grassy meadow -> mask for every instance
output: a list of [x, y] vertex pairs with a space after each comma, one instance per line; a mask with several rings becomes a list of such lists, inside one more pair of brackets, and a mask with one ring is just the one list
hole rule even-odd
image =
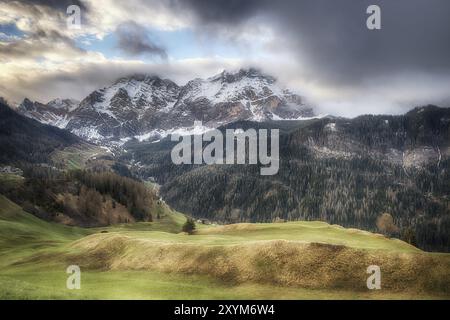
[[[180, 232], [185, 216], [161, 205], [160, 218], [153, 222], [117, 225], [111, 227], [84, 229], [45, 222], [25, 212], [19, 206], [0, 195], [0, 299], [446, 299], [450, 298], [450, 255], [426, 253], [402, 241], [363, 231], [317, 222], [296, 222], [265, 224], [240, 224], [224, 226], [199, 225], [195, 234], [189, 235]], [[367, 267], [372, 264], [380, 265], [382, 272], [382, 290], [368, 290], [366, 286]], [[81, 267], [81, 290], [66, 289], [66, 267], [73, 264]]]

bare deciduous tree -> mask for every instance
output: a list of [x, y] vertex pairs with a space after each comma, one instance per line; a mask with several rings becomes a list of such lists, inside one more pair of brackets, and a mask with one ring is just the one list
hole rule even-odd
[[391, 235], [397, 233], [399, 230], [397, 226], [395, 224], [392, 215], [388, 213], [382, 213], [377, 219], [376, 224], [379, 231], [384, 234]]

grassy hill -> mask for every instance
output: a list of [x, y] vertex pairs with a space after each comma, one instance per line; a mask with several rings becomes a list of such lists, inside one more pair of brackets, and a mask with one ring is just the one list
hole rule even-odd
[[80, 143], [67, 147], [63, 149], [53, 151], [50, 156], [52, 163], [58, 167], [65, 168], [70, 170], [77, 169], [82, 169], [88, 167], [95, 159], [111, 155], [109, 151], [95, 145], [90, 144], [86, 143]]
[[24, 211], [20, 207], [0, 194], [0, 267], [13, 264], [23, 258], [37, 253], [59, 248], [63, 245], [70, 242], [92, 233], [92, 231], [85, 229], [73, 227], [69, 227], [59, 224], [46, 222]]
[[[318, 299], [347, 299], [450, 298], [450, 256], [446, 254], [432, 254], [424, 252], [401, 241], [354, 229], [348, 229], [320, 222], [300, 222], [265, 224], [240, 224], [224, 226], [212, 226], [200, 225], [196, 235], [178, 233], [186, 217], [161, 205], [160, 219], [153, 222], [119, 225], [103, 228], [84, 229], [67, 227], [42, 221], [25, 212], [21, 208], [0, 195], [0, 298], [57, 299], [230, 299]], [[366, 268], [372, 264], [380, 265], [382, 272], [382, 290], [370, 291], [366, 288]], [[82, 290], [65, 289], [67, 265], [78, 264], [82, 271]]]

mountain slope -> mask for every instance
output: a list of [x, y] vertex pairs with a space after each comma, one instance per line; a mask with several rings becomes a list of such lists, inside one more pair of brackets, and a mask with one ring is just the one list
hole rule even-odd
[[[60, 224], [46, 222], [26, 212], [19, 206], [7, 198], [0, 194], [0, 238], [1, 250], [5, 251], [29, 247], [32, 254], [33, 248], [44, 245], [54, 245], [75, 240], [92, 233], [86, 229], [65, 226]], [[6, 259], [2, 264], [7, 263]]]
[[81, 142], [81, 139], [67, 131], [51, 126], [42, 124], [35, 120], [22, 116], [10, 108], [4, 100], [0, 99], [0, 163], [23, 162], [29, 162], [33, 163], [48, 162], [51, 153], [56, 149], [63, 148]]
[[23, 99], [25, 100], [19, 105], [17, 110], [23, 115], [36, 120], [44, 124], [47, 124], [55, 126], [59, 128], [65, 128], [69, 120], [71, 113], [78, 107], [79, 101], [68, 99], [56, 99], [51, 101], [44, 105], [38, 102], [33, 102], [27, 99]]
[[118, 139], [138, 135], [154, 129], [161, 119], [167, 117], [171, 106], [175, 103], [179, 92], [179, 87], [170, 80], [164, 80], [155, 76], [138, 75], [121, 79], [111, 86], [93, 92], [80, 103], [79, 108], [75, 111], [66, 127], [76, 134], [90, 140]]

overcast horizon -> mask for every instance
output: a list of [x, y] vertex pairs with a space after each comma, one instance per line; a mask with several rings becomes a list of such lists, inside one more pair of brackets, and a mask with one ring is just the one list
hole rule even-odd
[[[394, 2], [386, 0], [297, 1], [293, 0], [271, 1], [266, 0], [230, 1], [173, 0], [167, 1], [149, 0], [131, 0], [119, 3], [111, 0], [34, 0], [16, 1], [0, 0], [0, 95], [14, 103], [21, 102], [24, 98], [44, 102], [57, 98], [82, 99], [94, 90], [108, 85], [121, 77], [137, 73], [155, 74], [172, 80], [181, 85], [196, 77], [207, 78], [225, 70], [255, 67], [276, 78], [286, 86], [302, 95], [321, 113], [351, 117], [363, 114], [401, 114], [419, 105], [434, 104], [444, 107], [450, 107], [450, 2], [443, 0], [399, 0]], [[381, 10], [381, 30], [369, 30], [366, 25], [368, 6], [377, 4]], [[80, 29], [68, 28], [66, 10], [71, 4], [80, 7], [81, 21]]]

